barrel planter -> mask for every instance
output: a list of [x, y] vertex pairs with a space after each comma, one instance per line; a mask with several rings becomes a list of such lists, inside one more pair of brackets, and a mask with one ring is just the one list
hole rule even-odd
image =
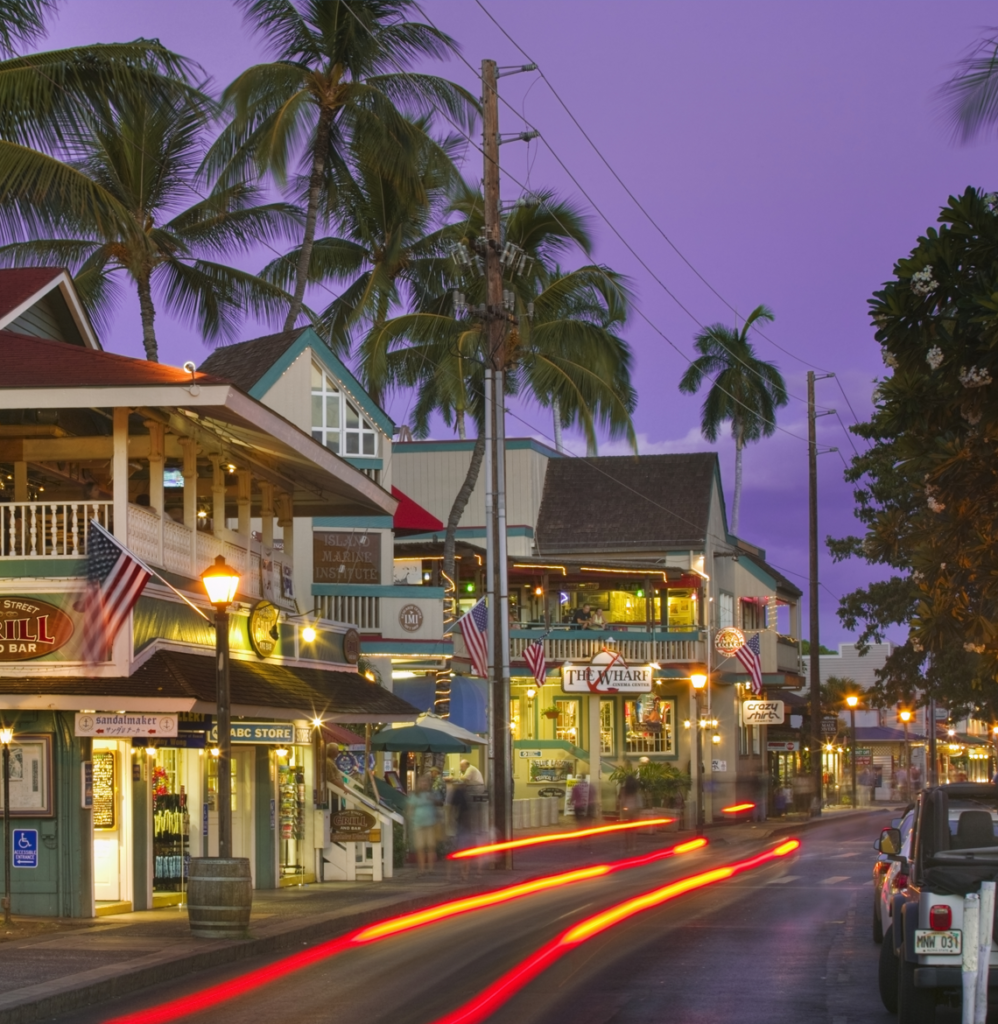
[[249, 858], [191, 858], [189, 872], [189, 885], [187, 897], [189, 920], [192, 935], [201, 938], [247, 938], [252, 902], [252, 882]]

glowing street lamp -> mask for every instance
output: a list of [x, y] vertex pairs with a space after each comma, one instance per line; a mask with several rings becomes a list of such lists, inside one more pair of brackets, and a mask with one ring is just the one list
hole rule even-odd
[[695, 712], [691, 717], [696, 726], [693, 740], [694, 746], [694, 757], [690, 759], [695, 768], [695, 833], [699, 838], [703, 833], [704, 816], [703, 801], [703, 779], [704, 771], [702, 749], [702, 731], [700, 697], [706, 686], [708, 678], [706, 674], [701, 672], [697, 672], [690, 675], [690, 679]]
[[912, 719], [913, 713], [909, 708], [902, 708], [899, 712], [899, 717], [903, 725], [904, 735], [905, 765], [910, 787], [911, 779], [911, 759], [909, 735], [909, 723]]
[[851, 793], [852, 807], [856, 809], [857, 803], [856, 749], [856, 736], [855, 713], [856, 708], [859, 702], [859, 696], [855, 694], [850, 694], [846, 696], [845, 700], [850, 712], [851, 748], [852, 746], [851, 763]]
[[240, 578], [238, 573], [227, 564], [220, 554], [212, 565], [200, 575], [209, 599], [215, 609], [216, 647], [218, 773], [218, 827], [219, 833], [218, 856], [224, 859], [232, 858], [231, 767], [231, 714], [228, 634], [229, 630], [228, 607], [234, 599]]

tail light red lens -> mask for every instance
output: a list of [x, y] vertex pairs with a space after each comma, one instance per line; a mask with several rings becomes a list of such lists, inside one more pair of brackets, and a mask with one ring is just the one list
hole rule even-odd
[[892, 888], [895, 892], [904, 889], [908, 883], [908, 875], [901, 873], [897, 873], [892, 881]]
[[935, 905], [930, 908], [929, 917], [929, 925], [932, 930], [949, 930], [952, 926], [952, 910], [949, 906], [943, 905]]

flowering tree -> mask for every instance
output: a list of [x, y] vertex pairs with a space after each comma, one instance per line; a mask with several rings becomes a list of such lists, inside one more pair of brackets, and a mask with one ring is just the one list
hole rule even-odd
[[891, 626], [907, 627], [909, 641], [892, 655], [880, 677], [881, 697], [910, 699], [915, 688], [961, 706], [996, 709], [998, 669], [998, 349], [998, 196], [969, 189], [960, 197], [951, 197], [938, 218], [941, 227], [928, 229], [909, 255], [896, 263], [893, 278], [870, 299], [871, 314], [888, 374], [876, 384], [874, 417], [854, 430], [872, 443], [870, 449], [854, 459], [846, 477], [855, 483], [856, 513], [866, 534], [828, 542], [835, 557], [857, 556], [893, 571], [890, 578], [849, 594], [842, 601], [838, 614], [848, 629], [862, 627], [860, 641], [882, 640]]

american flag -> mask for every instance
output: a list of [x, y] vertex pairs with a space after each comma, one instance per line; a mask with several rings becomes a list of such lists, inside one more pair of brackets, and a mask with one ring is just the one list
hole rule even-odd
[[483, 597], [463, 616], [455, 623], [455, 627], [460, 629], [473, 667], [474, 673], [484, 679], [488, 679], [488, 610]]
[[96, 521], [91, 519], [88, 532], [88, 578], [87, 591], [79, 608], [83, 613], [83, 639], [82, 656], [88, 663], [95, 664], [104, 661], [118, 631], [137, 601], [152, 573]]
[[523, 651], [523, 657], [539, 686], [545, 685], [547, 669], [543, 637], [531, 641]]
[[742, 664], [750, 676], [750, 687], [753, 694], [761, 695], [763, 691], [761, 657], [761, 647], [759, 633], [754, 633], [749, 636], [741, 647], [734, 654]]

